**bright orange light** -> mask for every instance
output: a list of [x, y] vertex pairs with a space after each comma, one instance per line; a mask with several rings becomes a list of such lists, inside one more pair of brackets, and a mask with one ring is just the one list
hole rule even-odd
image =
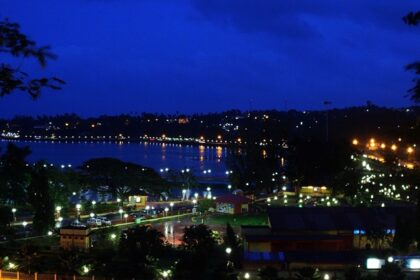
[[386, 144], [384, 143], [382, 143], [380, 147], [383, 149], [387, 148], [386, 147]]
[[407, 153], [410, 154], [414, 152], [414, 149], [412, 147], [408, 147], [407, 149]]
[[219, 135], [217, 137], [218, 140], [222, 139], [222, 137], [223, 136]]
[[391, 150], [396, 151], [397, 149], [397, 147], [394, 143], [393, 145], [392, 143]]
[[410, 163], [409, 162], [406, 166], [406, 168], [410, 169], [414, 169], [414, 165]]
[[241, 138], [237, 138], [237, 142], [241, 143], [242, 139], [241, 141]]
[[357, 139], [353, 139], [352, 144], [354, 145], [358, 145], [359, 143]]
[[370, 141], [370, 143], [375, 143], [375, 139], [373, 138], [371, 138]]

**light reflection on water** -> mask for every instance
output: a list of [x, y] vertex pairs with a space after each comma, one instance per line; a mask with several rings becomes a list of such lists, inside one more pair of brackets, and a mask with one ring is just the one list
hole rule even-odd
[[[41, 160], [56, 164], [71, 164], [74, 166], [79, 166], [86, 160], [91, 158], [106, 157], [112, 157], [136, 163], [156, 169], [167, 168], [179, 170], [185, 168], [189, 168], [199, 175], [204, 170], [211, 169], [213, 177], [223, 177], [226, 171], [225, 160], [227, 153], [227, 148], [223, 147], [185, 145], [166, 143], [153, 143], [147, 142], [143, 143], [99, 142], [80, 142], [76, 143], [52, 142], [24, 141], [14, 141], [14, 143], [20, 146], [29, 146], [32, 150], [32, 154], [28, 157], [29, 161], [33, 162]], [[0, 140], [0, 153], [5, 149], [8, 141]]]

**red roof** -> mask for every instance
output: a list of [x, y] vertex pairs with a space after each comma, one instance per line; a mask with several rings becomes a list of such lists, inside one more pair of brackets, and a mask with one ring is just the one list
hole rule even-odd
[[251, 200], [246, 197], [241, 195], [227, 194], [228, 195], [218, 196], [216, 199], [216, 203], [222, 203], [239, 204], [246, 204], [250, 202]]

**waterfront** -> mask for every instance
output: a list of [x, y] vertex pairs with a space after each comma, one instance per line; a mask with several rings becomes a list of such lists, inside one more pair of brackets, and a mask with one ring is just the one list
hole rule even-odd
[[[35, 141], [11, 141], [20, 147], [27, 146], [31, 147], [32, 153], [28, 158], [29, 162], [34, 162], [44, 160], [49, 163], [75, 167], [79, 166], [85, 161], [92, 158], [107, 157], [111, 157], [153, 168], [157, 171], [168, 169], [180, 170], [186, 168], [191, 169], [196, 175], [202, 179], [216, 178], [223, 181], [226, 177], [225, 173], [226, 171], [225, 161], [228, 151], [226, 147], [210, 146], [202, 146], [145, 142], [139, 143], [94, 142], [57, 142]], [[9, 141], [0, 140], [0, 153], [4, 151]], [[211, 173], [203, 173], [211, 169]]]

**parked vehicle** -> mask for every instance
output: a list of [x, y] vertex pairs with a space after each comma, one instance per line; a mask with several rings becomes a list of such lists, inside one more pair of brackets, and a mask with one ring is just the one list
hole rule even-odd
[[96, 218], [100, 220], [102, 224], [100, 225], [105, 226], [111, 226], [112, 224], [112, 223], [108, 218], [104, 217], [98, 217]]

